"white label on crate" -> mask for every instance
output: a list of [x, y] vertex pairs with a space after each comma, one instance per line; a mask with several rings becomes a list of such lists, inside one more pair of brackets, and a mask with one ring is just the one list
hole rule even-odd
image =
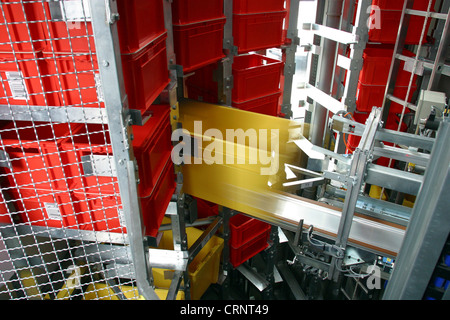
[[118, 208], [118, 212], [119, 222], [122, 227], [125, 227], [126, 226], [124, 214], [123, 210], [119, 209]]
[[65, 21], [91, 21], [91, 15], [90, 8], [88, 0], [71, 0], [69, 1], [64, 1], [60, 2], [61, 16], [65, 17]]
[[62, 216], [58, 206], [56, 203], [44, 203], [45, 208], [47, 213], [48, 219], [53, 220], [62, 220]]
[[26, 86], [21, 72], [20, 71], [18, 72], [6, 72], [7, 81], [11, 91], [12, 97], [13, 99], [20, 100], [28, 100], [28, 94]]
[[99, 102], [104, 102], [104, 95], [102, 87], [102, 83], [101, 81], [100, 74], [95, 72], [94, 77], [96, 85], [97, 95]]

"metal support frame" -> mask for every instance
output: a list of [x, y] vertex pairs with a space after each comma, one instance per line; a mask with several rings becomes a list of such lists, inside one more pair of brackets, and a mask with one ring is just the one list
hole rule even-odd
[[233, 33], [233, 0], [224, 0], [224, 14], [226, 18], [226, 22], [224, 26], [223, 47], [226, 57], [221, 61], [220, 66], [222, 75], [220, 81], [218, 81], [219, 102], [227, 106], [232, 106], [232, 98], [233, 80], [232, 67], [234, 56], [238, 55], [238, 51], [236, 46], [234, 46]]
[[116, 20], [118, 16], [116, 3], [112, 1], [101, 1], [89, 0], [92, 23], [103, 90], [109, 93], [104, 97], [105, 103], [117, 176], [127, 230], [130, 249], [135, 270], [137, 286], [140, 294], [146, 299], [159, 300], [154, 290], [153, 281], [146, 242], [144, 238], [140, 204], [137, 198], [137, 182], [133, 151], [130, 147], [131, 124], [127, 105], [124, 101], [125, 93]]
[[356, 111], [356, 101], [357, 87], [359, 75], [363, 65], [363, 55], [368, 39], [368, 27], [367, 22], [370, 16], [370, 10], [366, 9], [371, 6], [372, 1], [368, 0], [358, 1], [358, 5], [356, 13], [355, 24], [353, 27], [353, 33], [358, 39], [358, 41], [350, 46], [350, 52], [349, 61], [347, 65], [347, 73], [343, 95], [343, 102], [347, 107], [347, 111], [352, 112]]
[[450, 186], [450, 124], [447, 120], [441, 123], [436, 139], [431, 156], [430, 164], [425, 172], [424, 181], [416, 200], [411, 216], [411, 220], [407, 228], [404, 240], [397, 258], [393, 273], [386, 289], [383, 299], [388, 300], [397, 300], [401, 299], [416, 300], [422, 299], [443, 247], [450, 231], [450, 223], [448, 217], [448, 210], [450, 203], [447, 191]]
[[[317, 88], [325, 93], [330, 94], [332, 89], [332, 77], [334, 73], [337, 42], [323, 37], [320, 59], [319, 75], [317, 81]], [[319, 146], [323, 145], [324, 134], [326, 125], [326, 120], [328, 112], [326, 108], [320, 104], [315, 103], [314, 111], [312, 119], [310, 139], [312, 143]], [[326, 21], [325, 26], [336, 29], [338, 28], [340, 24], [343, 0], [339, 0], [335, 1], [327, 1]]]
[[290, 44], [282, 47], [282, 53], [284, 64], [284, 87], [281, 108], [281, 113], [285, 115], [285, 118], [292, 118], [292, 107], [291, 100], [293, 84], [293, 79], [296, 69], [295, 56], [300, 40], [298, 37], [298, 19], [300, 0], [288, 0], [289, 6], [288, 10], [289, 14], [289, 21], [286, 38], [290, 40]]
[[[386, 121], [389, 115], [389, 111], [391, 102], [395, 102], [401, 104], [404, 108], [400, 120], [403, 121], [404, 109], [409, 108], [419, 113], [421, 113], [414, 104], [400, 99], [394, 96], [395, 84], [401, 59], [410, 62], [409, 71], [412, 72], [409, 83], [406, 97], [409, 97], [413, 76], [414, 73], [423, 74], [423, 68], [428, 67], [431, 71], [431, 75], [426, 77], [426, 89], [431, 90], [436, 89], [442, 74], [446, 74], [448, 67], [446, 67], [445, 62], [448, 52], [449, 39], [448, 35], [450, 24], [450, 11], [447, 3], [444, 3], [443, 8], [446, 12], [442, 14], [431, 14], [431, 0], [427, 11], [423, 11], [412, 10], [413, 0], [405, 0], [402, 11], [398, 32], [391, 64], [382, 107], [383, 111], [382, 121]], [[412, 15], [419, 15], [425, 17], [416, 56], [413, 58], [405, 58], [402, 54], [408, 29], [410, 17]], [[433, 18], [438, 19], [438, 29], [442, 30], [439, 38], [429, 56], [435, 61], [425, 61], [419, 57], [421, 46], [422, 48], [422, 39], [426, 36], [425, 32], [428, 21]], [[418, 125], [415, 132], [418, 133]], [[421, 83], [424, 89], [425, 84]]]
[[230, 233], [229, 221], [233, 213], [233, 212], [230, 208], [219, 206], [219, 215], [222, 219], [222, 223], [223, 227], [222, 232], [222, 237], [224, 240], [224, 247], [222, 251], [222, 261], [223, 259], [222, 268], [222, 273], [225, 278], [222, 285], [223, 289], [223, 299], [228, 299], [231, 295], [231, 283], [230, 274], [232, 270], [232, 266], [230, 260], [230, 249], [229, 245]]
[[[374, 108], [366, 123], [366, 128], [360, 141], [359, 145], [353, 154], [353, 157], [349, 173], [350, 180], [347, 184], [347, 190], [338, 230], [335, 243], [338, 246], [344, 249], [346, 248], [353, 220], [356, 205], [363, 181], [364, 181], [364, 172], [374, 145], [376, 132], [380, 123], [381, 111], [380, 109]], [[335, 268], [336, 264], [339, 267], [342, 263], [342, 259], [333, 257], [330, 267], [329, 277], [337, 282], [339, 274]]]

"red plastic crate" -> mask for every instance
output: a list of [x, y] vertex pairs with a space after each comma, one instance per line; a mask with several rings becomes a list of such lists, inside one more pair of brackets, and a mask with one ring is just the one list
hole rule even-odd
[[9, 186], [20, 189], [25, 188], [34, 188], [46, 190], [69, 190], [70, 188], [66, 181], [64, 171], [62, 166], [63, 162], [61, 155], [61, 141], [70, 136], [70, 129], [74, 128], [74, 124], [61, 123], [49, 125], [47, 124], [39, 124], [34, 127], [32, 123], [26, 122], [19, 122], [17, 130], [12, 122], [1, 130], [2, 143], [1, 148], [5, 150], [9, 157], [11, 166], [11, 171], [7, 177]]
[[140, 194], [149, 194], [155, 187], [158, 179], [165, 165], [167, 159], [171, 160], [172, 142], [171, 138], [172, 130], [170, 120], [170, 107], [167, 105], [153, 105], [150, 110], [152, 114], [151, 118], [142, 126], [133, 126], [133, 144], [134, 154], [137, 161], [140, 182], [139, 187]]
[[223, 50], [223, 34], [226, 18], [220, 18], [218, 19], [211, 20], [188, 24], [173, 24], [173, 28], [174, 46], [178, 64], [183, 66], [183, 71], [186, 73], [217, 61], [224, 57]]
[[166, 43], [167, 33], [164, 34], [149, 44], [139, 52], [127, 55], [123, 54], [122, 59], [123, 72], [125, 83], [125, 87], [128, 97], [129, 109], [137, 109], [145, 112], [170, 82], [167, 60]]
[[[77, 208], [79, 212], [78, 218], [80, 227], [85, 230], [120, 232], [126, 233], [125, 222], [123, 215], [120, 193], [109, 192], [98, 193], [95, 187], [86, 189], [78, 188], [75, 194], [77, 198]], [[145, 227], [145, 235], [155, 237], [161, 224], [166, 210], [176, 186], [173, 164], [169, 158], [154, 190], [148, 195], [139, 198], [141, 205], [143, 217], [143, 223]]]
[[88, 188], [82, 188], [77, 186], [74, 193], [75, 197], [74, 205], [78, 213], [78, 227], [83, 230], [98, 231], [106, 231], [120, 233], [125, 232], [125, 221], [123, 215], [123, 210], [119, 192], [115, 193], [99, 193], [96, 187]]
[[247, 13], [271, 12], [281, 11], [285, 9], [285, 0], [233, 0], [233, 12], [242, 14]]
[[[357, 93], [356, 98], [357, 96], [356, 106], [358, 111], [363, 112], [370, 112], [374, 106], [381, 108], [384, 99], [385, 91], [386, 87], [381, 85], [365, 85], [361, 83], [358, 83]], [[393, 91], [393, 95], [399, 99], [406, 100], [406, 98], [408, 87], [400, 86], [396, 86]], [[402, 113], [403, 106], [395, 102], [391, 102], [389, 112], [392, 113]], [[412, 98], [413, 93], [417, 90], [417, 86], [415, 85], [411, 87], [411, 88], [408, 100], [410, 102]]]
[[143, 209], [143, 222], [145, 226], [145, 234], [152, 237], [156, 237], [160, 226], [164, 217], [165, 213], [176, 187], [176, 177], [174, 171], [174, 165], [170, 158], [169, 158], [161, 175], [161, 177], [158, 181], [157, 184], [152, 192], [149, 196], [141, 197], [140, 198]]
[[[61, 141], [61, 148], [63, 151], [61, 154], [65, 176], [68, 183], [72, 190], [79, 188], [95, 188], [97, 193], [110, 193], [119, 192], [116, 178], [112, 177], [111, 166], [107, 165], [103, 168], [94, 168], [103, 175], [89, 175], [85, 173], [84, 166], [91, 166], [89, 159], [84, 159], [83, 156], [110, 156], [112, 163], [113, 159], [112, 146], [110, 141], [108, 129], [106, 125], [96, 124], [78, 124], [72, 131], [72, 135]], [[79, 189], [75, 191], [81, 192]]]
[[172, 4], [172, 20], [173, 24], [183, 24], [199, 22], [200, 21], [211, 20], [219, 18], [223, 18], [224, 14], [223, 9], [223, 0], [174, 0]]
[[95, 108], [104, 107], [102, 95], [102, 91], [99, 90], [98, 86], [100, 82], [100, 77], [96, 55], [92, 56], [88, 54], [84, 55], [78, 55], [73, 57], [67, 54], [59, 54], [54, 57], [50, 54], [44, 54], [48, 72], [51, 76], [52, 91], [59, 96], [60, 105], [70, 107], [91, 107]]
[[47, 93], [53, 89], [51, 77], [50, 79], [42, 53], [37, 52], [36, 55], [31, 54], [17, 53], [15, 55], [11, 53], [0, 53], [0, 75], [2, 82], [0, 89], [0, 104], [8, 105], [51, 106], [56, 106], [60, 105], [59, 95], [52, 93]]
[[218, 214], [218, 204], [217, 204], [198, 198], [193, 197], [197, 200], [197, 218], [199, 219], [206, 218], [212, 216], [217, 216]]
[[9, 204], [13, 204], [15, 201], [11, 199], [7, 201], [3, 195], [5, 193], [9, 193], [10, 195], [12, 191], [3, 189], [0, 193], [0, 224], [2, 223], [11, 224], [13, 220], [11, 213], [12, 213], [8, 208]]
[[234, 268], [238, 267], [241, 264], [267, 248], [268, 246], [268, 240], [270, 232], [270, 225], [268, 231], [260, 234], [248, 242], [237, 248], [230, 246], [230, 261]]
[[273, 116], [278, 116], [279, 98], [282, 92], [280, 90], [279, 92], [247, 101], [239, 103], [233, 102], [232, 106], [239, 109], [247, 111], [252, 112]]
[[353, 117], [354, 121], [358, 122], [359, 123], [365, 124], [366, 121], [370, 113], [368, 112], [364, 112], [356, 111], [353, 113]]
[[[153, 105], [151, 109], [152, 115], [146, 123], [142, 126], [133, 126], [133, 148], [138, 167], [140, 183], [138, 189], [140, 195], [148, 195], [153, 190], [166, 162], [170, 157], [172, 148], [171, 137], [172, 130], [169, 117], [170, 111], [169, 106], [165, 105]], [[65, 152], [62, 155], [66, 177], [70, 185], [74, 184], [81, 187], [90, 188], [100, 183], [96, 193], [110, 193], [118, 190], [114, 183], [118, 180], [110, 176], [110, 167], [105, 168], [105, 176], [90, 176], [85, 174], [83, 164], [83, 157], [91, 155], [101, 155], [113, 157], [108, 128], [100, 124], [90, 124], [88, 125], [80, 124], [73, 131], [73, 137], [69, 137], [61, 141], [62, 148]]]
[[252, 218], [242, 214], [237, 214], [230, 218], [229, 222], [230, 234], [230, 243], [232, 247], [236, 248], [240, 247], [256, 238], [262, 233], [266, 233], [270, 230], [271, 226], [268, 224], [259, 220]]
[[[375, 22], [370, 26], [368, 34], [369, 36], [369, 42], [375, 42], [387, 44], [393, 44], [396, 42], [401, 16], [401, 10], [386, 10], [379, 10], [379, 14], [373, 13], [373, 21], [376, 21], [377, 17], [379, 17], [379, 22]], [[425, 17], [410, 15], [409, 27], [405, 39], [405, 44], [419, 44], [423, 25], [425, 20]], [[427, 41], [427, 33], [432, 19], [428, 19], [424, 36], [422, 41], [423, 43]]]
[[76, 200], [73, 193], [69, 191], [56, 191], [39, 189], [23, 188], [18, 188], [15, 198], [21, 200], [16, 202], [18, 206], [20, 222], [30, 223], [31, 225], [42, 226], [46, 226], [56, 228], [61, 228], [63, 227], [73, 229], [78, 228], [78, 215], [72, 203]]
[[164, 16], [163, 1], [159, 0], [122, 0], [117, 1], [118, 11], [120, 18], [118, 22], [118, 27], [119, 39], [121, 46], [121, 53], [135, 53], [157, 39], [166, 32], [165, 25]]
[[[363, 67], [360, 74], [359, 81], [366, 85], [386, 85], [389, 76], [389, 72], [394, 51], [393, 52], [393, 47], [389, 46], [372, 45], [367, 47], [364, 51], [363, 56]], [[400, 61], [396, 82], [396, 85], [401, 86], [405, 86], [409, 84], [411, 73], [405, 70], [404, 69], [404, 61]], [[403, 55], [411, 57], [415, 54], [408, 50], [404, 50]], [[413, 82], [414, 84], [417, 79], [417, 75], [414, 75]]]
[[235, 57], [232, 67], [234, 82], [232, 93], [232, 98], [233, 102], [238, 103], [263, 96], [278, 92], [280, 89], [280, 78], [283, 66], [283, 62], [257, 54], [252, 54], [248, 55], [243, 55]]
[[1, 2], [3, 14], [0, 14], [0, 51], [7, 52], [12, 52], [13, 48], [16, 53], [21, 52], [33, 52], [33, 50], [40, 51], [44, 49], [47, 43], [44, 39], [46, 38], [41, 23], [34, 21], [42, 21], [45, 17], [35, 10], [36, 3], [23, 2], [16, 0], [5, 0]]
[[[101, 84], [96, 55], [78, 55], [74, 57], [66, 54], [56, 55], [56, 60], [51, 54], [44, 54], [49, 74], [53, 75], [52, 80], [53, 91], [57, 91], [60, 97], [61, 105], [67, 106], [84, 107], [104, 107], [103, 98], [103, 92], [99, 90], [100, 82]], [[140, 110], [144, 113], [167, 85], [170, 81], [168, 72], [165, 41], [168, 34], [165, 33], [136, 54], [122, 54], [122, 66], [125, 83], [125, 88], [128, 96], [129, 108]]]
[[[380, 0], [373, 0], [371, 5], [377, 6], [381, 9], [394, 10], [402, 10], [404, 2], [404, 1], [381, 0]], [[425, 10], [426, 12], [429, 2], [429, 0], [414, 0], [413, 5], [413, 9], [418, 10]], [[432, 1], [431, 9], [434, 9], [435, 0]]]
[[200, 101], [211, 103], [218, 103], [218, 83], [215, 79], [214, 74], [219, 67], [217, 62], [216, 62], [192, 71], [190, 75], [186, 78], [185, 83], [186, 88], [188, 93], [188, 98]]
[[[42, 22], [41, 24], [47, 39], [52, 39], [49, 43], [45, 50], [48, 53], [60, 53], [75, 52], [80, 53], [95, 52], [95, 45], [92, 27], [89, 16], [89, 8], [81, 6], [82, 1], [78, 1], [66, 6], [62, 9], [62, 5], [71, 1], [62, 1], [58, 3], [43, 3], [36, 2], [32, 8], [35, 14], [42, 17], [41, 22], [48, 18], [49, 22]], [[136, 52], [147, 45], [166, 31], [164, 21], [163, 2], [159, 0], [117, 0], [117, 7], [120, 18], [117, 23], [121, 53], [132, 53]], [[56, 10], [51, 10], [49, 6], [53, 6]], [[62, 10], [67, 18], [63, 18]]]
[[233, 33], [234, 43], [238, 48], [238, 52], [242, 53], [270, 48], [280, 47], [283, 43], [283, 22], [287, 12], [286, 10], [278, 12], [269, 12], [249, 14], [233, 14]]

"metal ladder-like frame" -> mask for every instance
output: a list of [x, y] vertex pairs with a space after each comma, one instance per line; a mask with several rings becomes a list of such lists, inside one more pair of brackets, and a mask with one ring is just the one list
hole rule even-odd
[[[450, 43], [449, 35], [450, 21], [450, 10], [448, 1], [444, 1], [442, 7], [442, 13], [434, 13], [431, 7], [432, 1], [429, 2], [427, 11], [412, 10], [414, 0], [405, 0], [402, 11], [398, 32], [386, 87], [384, 100], [382, 106], [383, 111], [382, 120], [386, 121], [389, 115], [389, 111], [391, 102], [395, 102], [401, 104], [403, 108], [400, 120], [399, 127], [402, 123], [406, 108], [419, 112], [416, 105], [393, 96], [395, 84], [401, 61], [405, 61], [405, 65], [411, 73], [408, 89], [406, 97], [409, 97], [414, 74], [423, 75], [425, 69], [430, 70], [431, 74], [426, 82], [422, 84], [422, 89], [431, 91], [436, 90], [441, 76], [443, 75], [450, 76], [450, 66], [445, 65], [445, 59], [448, 54], [448, 47]], [[424, 22], [417, 50], [415, 57], [407, 57], [402, 54], [405, 46], [405, 40], [407, 33], [411, 15], [424, 16]], [[424, 59], [419, 57], [424, 37], [426, 37], [425, 30], [430, 19], [438, 19], [437, 27], [439, 39], [438, 37], [431, 56], [432, 60]], [[417, 134], [419, 126], [417, 126], [416, 133]]]

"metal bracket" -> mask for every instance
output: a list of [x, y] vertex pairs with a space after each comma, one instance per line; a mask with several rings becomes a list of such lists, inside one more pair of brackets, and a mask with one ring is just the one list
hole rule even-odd
[[100, 176], [117, 177], [117, 173], [113, 156], [101, 155], [96, 155], [92, 154], [90, 155], [82, 156], [81, 158], [84, 175], [89, 176]]
[[106, 14], [107, 22], [111, 25], [115, 23], [115, 22], [119, 20], [120, 16], [119, 16], [118, 12], [112, 12], [110, 2], [111, 1], [107, 0], [105, 1], [106, 9]]
[[347, 185], [350, 183], [353, 185], [355, 185], [357, 180], [357, 177], [356, 176], [352, 176], [340, 174], [335, 172], [328, 171], [324, 171], [323, 175], [325, 176], [323, 177], [332, 180], [337, 181], [343, 184]]
[[153, 268], [161, 268], [174, 270], [181, 271], [185, 271], [187, 267], [188, 261], [188, 251], [174, 250], [154, 249], [150, 248], [149, 251], [151, 259], [150, 258], [149, 265]]
[[354, 34], [337, 29], [317, 24], [313, 23], [305, 23], [301, 26], [303, 30], [310, 30], [315, 34], [343, 44], [354, 44], [358, 43], [359, 36]]
[[12, 170], [11, 161], [7, 152], [3, 150], [0, 150], [0, 167], [4, 167], [9, 169]]

